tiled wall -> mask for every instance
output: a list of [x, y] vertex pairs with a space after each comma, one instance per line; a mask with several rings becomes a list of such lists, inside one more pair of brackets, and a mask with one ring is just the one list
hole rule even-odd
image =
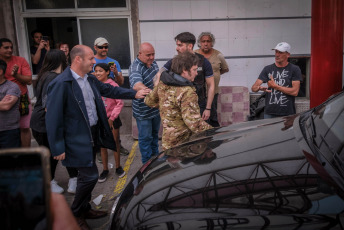
[[[220, 86], [247, 86], [249, 90], [264, 66], [274, 62], [274, 57], [263, 57], [275, 53], [271, 50], [278, 42], [285, 41], [292, 45], [292, 55], [305, 54], [310, 56], [311, 26], [311, 0], [192, 0], [139, 0], [139, 14], [141, 38], [141, 42], [151, 42], [156, 50], [156, 57], [160, 68], [167, 61], [163, 59], [170, 59], [176, 54], [174, 38], [178, 33], [189, 31], [197, 37], [202, 31], [210, 31], [216, 36], [216, 43], [214, 47], [223, 53], [229, 65], [230, 71], [222, 76]], [[206, 19], [216, 20], [210, 21]]]

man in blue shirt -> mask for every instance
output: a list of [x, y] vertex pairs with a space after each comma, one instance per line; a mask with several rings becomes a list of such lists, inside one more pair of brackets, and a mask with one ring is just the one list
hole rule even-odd
[[[115, 60], [107, 56], [109, 48], [109, 43], [106, 38], [100, 37], [95, 40], [94, 44], [94, 48], [96, 52], [95, 57], [96, 64], [92, 67], [94, 72], [94, 66], [99, 63], [102, 63], [111, 64], [110, 69], [110, 76], [118, 85], [122, 86], [124, 82], [124, 78], [122, 75], [122, 73], [120, 65], [117, 60]], [[125, 156], [129, 154], [129, 151], [126, 149], [121, 145], [120, 147], [120, 151], [121, 155], [125, 155]]]
[[[134, 99], [132, 104], [133, 110], [133, 115], [136, 120], [138, 129], [138, 138], [140, 150], [142, 158], [142, 163], [146, 163], [151, 157], [159, 153], [158, 137], [160, 126], [160, 117], [159, 110], [155, 108], [151, 108], [146, 105], [145, 104], [143, 99]], [[157, 63], [154, 60], [155, 55], [155, 51], [153, 47], [150, 43], [142, 43], [140, 47], [138, 56], [131, 65], [129, 69], [129, 75], [130, 87], [135, 90], [139, 90], [148, 88], [153, 89], [154, 85], [153, 83], [153, 79], [159, 70]]]
[[124, 82], [124, 77], [123, 79], [121, 68], [119, 62], [107, 56], [109, 49], [109, 43], [106, 38], [100, 37], [95, 40], [94, 44], [94, 48], [96, 52], [95, 57], [96, 64], [94, 66], [99, 63], [102, 63], [111, 64], [110, 71], [111, 69], [110, 76], [117, 83], [121, 86]]

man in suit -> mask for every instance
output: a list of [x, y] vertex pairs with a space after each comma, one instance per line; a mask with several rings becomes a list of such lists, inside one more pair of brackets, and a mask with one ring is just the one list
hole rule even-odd
[[152, 90], [145, 88], [138, 91], [116, 87], [100, 82], [95, 76], [88, 74], [92, 69], [95, 62], [93, 51], [90, 47], [82, 45], [77, 45], [71, 51], [71, 67], [69, 67], [49, 84], [48, 92], [46, 122], [48, 138], [51, 148], [51, 152], [55, 159], [62, 160], [63, 165], [77, 168], [79, 172], [75, 197], [71, 209], [81, 229], [90, 229], [85, 219], [92, 219], [104, 217], [108, 214], [103, 211], [98, 211], [91, 209], [90, 201], [92, 192], [98, 180], [98, 171], [95, 161], [95, 156], [100, 147], [116, 150], [115, 143], [107, 120], [106, 111], [101, 96], [110, 98], [127, 99], [142, 98]]

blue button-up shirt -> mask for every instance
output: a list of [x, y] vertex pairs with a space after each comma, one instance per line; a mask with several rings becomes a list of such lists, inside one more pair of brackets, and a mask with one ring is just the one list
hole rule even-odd
[[89, 75], [85, 74], [84, 77], [82, 77], [80, 76], [71, 69], [72, 75], [79, 85], [82, 91], [83, 97], [85, 102], [88, 118], [89, 118], [90, 126], [93, 126], [97, 124], [98, 119], [95, 102], [95, 98], [93, 92], [89, 83], [87, 79]]

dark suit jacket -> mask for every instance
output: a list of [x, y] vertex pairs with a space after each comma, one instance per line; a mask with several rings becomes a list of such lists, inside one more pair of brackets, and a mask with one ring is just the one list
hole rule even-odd
[[118, 99], [135, 99], [136, 91], [119, 87], [114, 87], [109, 84], [105, 84], [101, 82], [94, 76], [89, 74], [88, 80], [95, 96], [95, 102], [98, 116], [99, 134], [98, 143], [93, 142], [89, 120], [82, 92], [77, 82], [73, 77], [69, 67], [49, 84], [48, 91], [46, 122], [46, 126], [49, 143], [52, 155], [57, 156], [65, 152], [66, 156], [63, 165], [71, 167], [90, 167], [93, 163], [93, 145], [98, 144], [105, 148], [116, 149], [112, 133], [109, 126], [105, 108], [101, 96]]

